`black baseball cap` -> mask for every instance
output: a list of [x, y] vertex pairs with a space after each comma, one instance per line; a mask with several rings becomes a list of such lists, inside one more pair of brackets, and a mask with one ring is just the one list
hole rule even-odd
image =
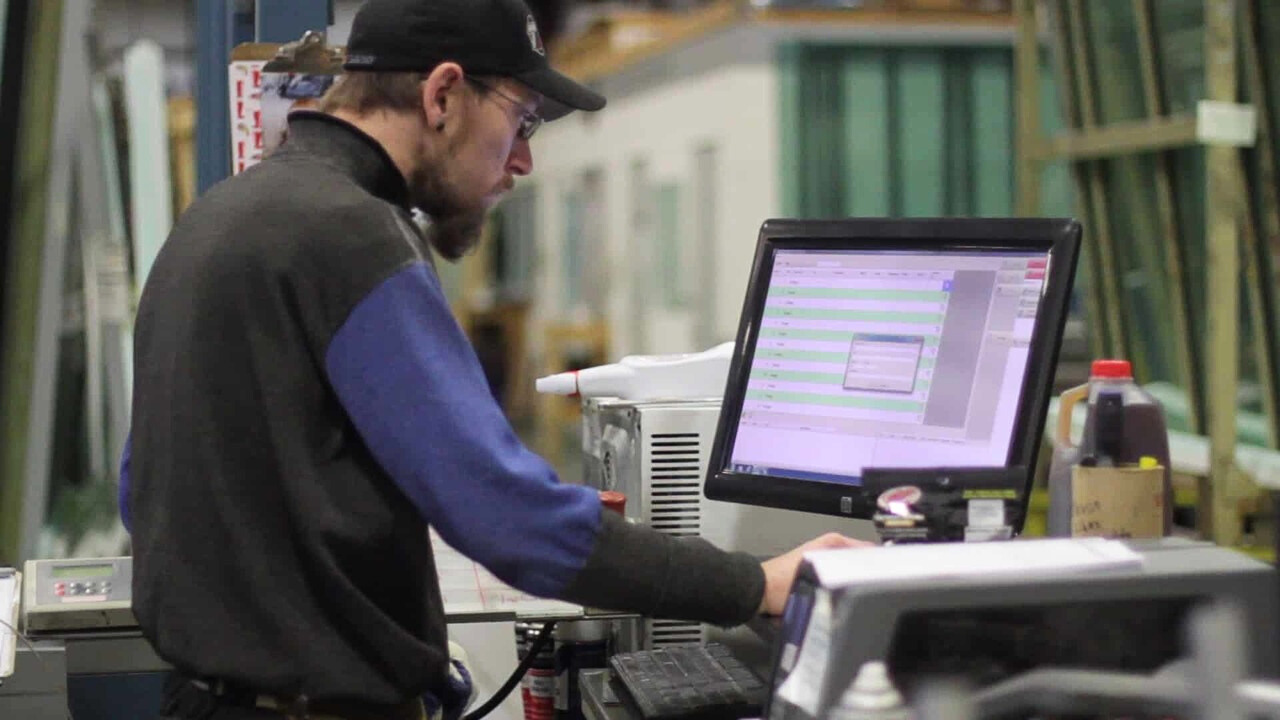
[[604, 108], [605, 98], [551, 68], [533, 15], [522, 0], [367, 0], [355, 15], [343, 68], [349, 71], [429, 71], [443, 61], [457, 62], [468, 74], [510, 77], [545, 97], [540, 113], [547, 120], [554, 120], [576, 109], [594, 111]]

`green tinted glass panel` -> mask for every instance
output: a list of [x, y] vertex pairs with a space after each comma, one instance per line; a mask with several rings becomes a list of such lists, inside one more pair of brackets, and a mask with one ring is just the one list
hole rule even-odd
[[888, 66], [890, 51], [878, 48], [860, 48], [849, 51], [844, 67], [843, 92], [848, 100], [843, 143], [848, 167], [856, 170], [849, 172], [845, 182], [844, 207], [851, 216], [869, 217], [888, 216], [891, 212], [892, 179], [894, 175], [890, 167], [891, 143]]
[[945, 75], [942, 52], [933, 50], [903, 51], [898, 57], [896, 87], [898, 100], [894, 114], [897, 136], [894, 170], [897, 174], [897, 214], [910, 217], [938, 216], [944, 214], [947, 176], [944, 168], [946, 134]]
[[3, 68], [4, 46], [5, 35], [7, 16], [7, 0], [0, 0], [0, 90], [2, 90]]
[[657, 230], [658, 257], [661, 283], [665, 305], [671, 308], [680, 308], [687, 304], [684, 289], [684, 276], [687, 271], [682, 260], [682, 239], [680, 235], [679, 210], [679, 199], [680, 189], [676, 184], [661, 184], [656, 190]]
[[584, 298], [583, 277], [583, 254], [585, 250], [583, 197], [581, 192], [568, 192], [564, 199], [565, 227], [565, 245], [563, 257], [564, 267], [564, 298], [567, 307], [574, 307]]
[[[983, 215], [1010, 215], [1013, 207], [1013, 112], [1012, 53], [1008, 47], [939, 46], [927, 47], [786, 43], [778, 51], [781, 193], [785, 215], [804, 217]], [[1070, 208], [1069, 185], [1064, 167], [1047, 180], [1042, 196], [1050, 208]]]
[[[971, 184], [972, 204], [963, 210], [972, 215], [992, 217], [1007, 216], [1013, 214], [1014, 182], [1014, 144], [1008, 140], [1015, 135], [1011, 55], [1003, 50], [974, 50], [969, 68], [971, 79], [966, 88], [970, 92], [963, 98], [966, 113], [973, 118], [969, 124], [971, 131], [966, 144], [970, 151], [967, 157], [970, 168], [963, 181]], [[956, 215], [963, 209], [956, 208]]]

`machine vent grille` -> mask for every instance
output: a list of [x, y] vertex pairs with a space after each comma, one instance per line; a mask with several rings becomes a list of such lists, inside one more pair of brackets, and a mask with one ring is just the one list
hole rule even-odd
[[649, 649], [666, 647], [678, 645], [699, 644], [703, 641], [703, 630], [701, 625], [695, 622], [658, 620], [648, 620], [648, 629]]
[[701, 442], [698, 433], [656, 433], [650, 436], [646, 452], [650, 470], [648, 523], [656, 530], [675, 536], [698, 536], [701, 530], [700, 501], [702, 490]]

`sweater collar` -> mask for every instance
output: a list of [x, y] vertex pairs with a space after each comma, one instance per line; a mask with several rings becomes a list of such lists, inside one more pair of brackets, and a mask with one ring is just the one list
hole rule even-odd
[[404, 177], [382, 145], [373, 138], [355, 126], [330, 114], [309, 110], [295, 110], [288, 115], [288, 137], [280, 152], [295, 153], [318, 156], [348, 175], [360, 186], [375, 196], [409, 210], [408, 187]]

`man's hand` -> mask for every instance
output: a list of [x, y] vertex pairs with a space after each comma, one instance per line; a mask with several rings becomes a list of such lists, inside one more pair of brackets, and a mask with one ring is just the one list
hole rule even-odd
[[760, 609], [762, 613], [776, 615], [781, 614], [800, 563], [805, 553], [815, 550], [874, 546], [874, 543], [852, 539], [837, 533], [827, 533], [784, 554], [763, 562], [761, 566], [765, 575], [765, 590]]

